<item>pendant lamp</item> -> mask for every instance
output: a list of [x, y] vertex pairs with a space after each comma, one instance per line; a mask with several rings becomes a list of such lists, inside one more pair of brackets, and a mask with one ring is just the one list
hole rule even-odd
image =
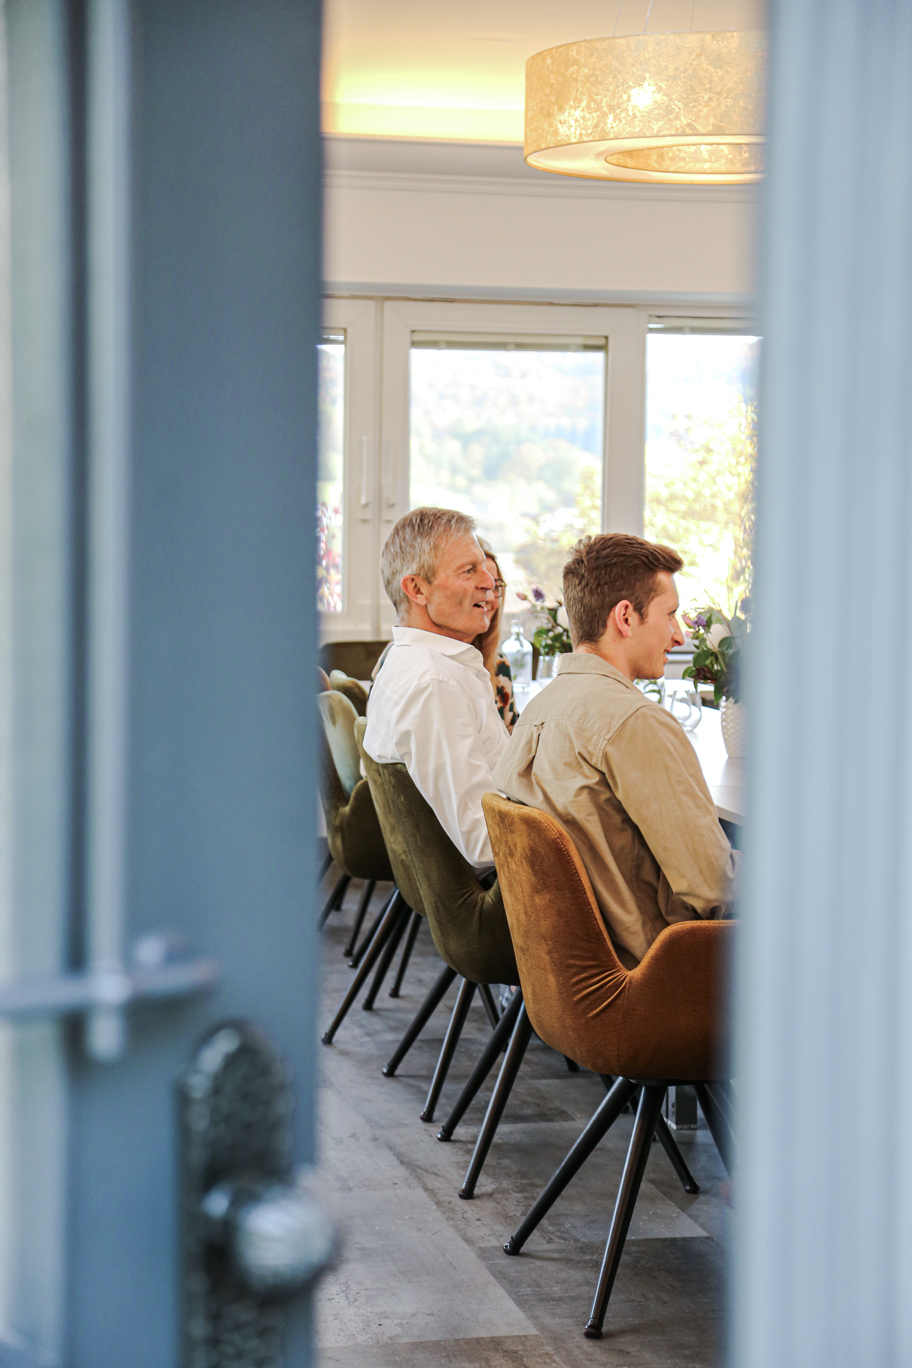
[[527, 60], [524, 156], [529, 165], [559, 174], [625, 181], [712, 184], [755, 183], [764, 172], [765, 75], [767, 40], [765, 31], [647, 33], [581, 41], [545, 50]]

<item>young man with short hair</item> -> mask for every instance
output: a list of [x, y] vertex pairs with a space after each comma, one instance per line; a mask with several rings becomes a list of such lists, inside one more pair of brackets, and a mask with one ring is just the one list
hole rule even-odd
[[525, 709], [494, 772], [494, 783], [510, 798], [552, 814], [564, 824], [577, 847], [620, 960], [628, 967], [636, 965], [665, 926], [685, 919], [722, 917], [731, 907], [738, 860], [722, 830], [693, 746], [676, 720], [636, 687], [634, 679], [662, 677], [670, 650], [682, 641], [674, 574], [684, 564], [673, 549], [620, 533], [582, 538], [564, 568], [564, 596], [575, 651], [561, 658], [558, 675]]
[[496, 790], [491, 773], [510, 736], [497, 710], [491, 679], [480, 652], [470, 643], [487, 628], [496, 606], [495, 582], [485, 568], [485, 555], [475, 535], [475, 520], [452, 509], [418, 508], [403, 516], [392, 529], [381, 555], [383, 584], [399, 615], [399, 624], [393, 628], [393, 644], [375, 680], [368, 701], [364, 748], [378, 763], [402, 762], [449, 837], [476, 870], [491, 869], [493, 856], [481, 805], [482, 794]]

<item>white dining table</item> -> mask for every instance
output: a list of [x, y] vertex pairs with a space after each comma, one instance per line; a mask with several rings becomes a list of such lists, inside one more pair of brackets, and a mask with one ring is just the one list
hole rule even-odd
[[744, 824], [745, 760], [730, 758], [727, 754], [721, 732], [721, 720], [718, 710], [704, 707], [700, 721], [696, 728], [687, 733], [695, 749], [719, 816], [732, 823]]

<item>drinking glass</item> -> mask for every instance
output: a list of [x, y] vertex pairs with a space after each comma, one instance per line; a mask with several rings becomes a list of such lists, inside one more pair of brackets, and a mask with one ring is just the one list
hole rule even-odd
[[671, 713], [681, 724], [684, 729], [689, 731], [694, 729], [698, 726], [702, 716], [702, 702], [698, 690], [688, 683], [685, 687], [667, 688], [665, 703]]

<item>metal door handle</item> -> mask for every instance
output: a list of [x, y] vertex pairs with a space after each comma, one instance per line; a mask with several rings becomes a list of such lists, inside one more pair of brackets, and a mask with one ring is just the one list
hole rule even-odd
[[359, 500], [360, 515], [361, 521], [369, 521], [371, 517], [370, 505], [371, 501], [372, 476], [370, 465], [370, 437], [362, 434], [362, 465]]
[[135, 1002], [190, 996], [207, 991], [218, 983], [221, 973], [219, 965], [209, 958], [189, 956], [180, 937], [169, 933], [145, 935], [133, 948], [130, 965], [121, 969], [93, 970], [17, 980], [0, 985], [0, 1018], [19, 1019], [28, 1017], [87, 1013], [99, 1008], [119, 1010]]
[[225, 1249], [234, 1272], [251, 1292], [282, 1299], [306, 1288], [326, 1267], [332, 1259], [336, 1241], [335, 1227], [321, 1193], [319, 1181], [313, 1170], [301, 1169], [291, 1183], [249, 1176], [217, 1183], [203, 1198], [202, 1207], [210, 1242]]

